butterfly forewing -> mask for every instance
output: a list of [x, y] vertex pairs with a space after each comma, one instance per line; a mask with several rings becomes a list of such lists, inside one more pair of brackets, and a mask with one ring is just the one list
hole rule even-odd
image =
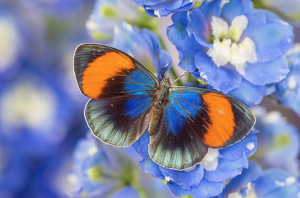
[[152, 96], [157, 89], [159, 85], [158, 79], [149, 71], [137, 61], [128, 55], [114, 48], [102, 45], [94, 44], [84, 44], [77, 47], [74, 57], [74, 69], [79, 87], [82, 93], [92, 99], [87, 103], [85, 111], [85, 115], [87, 122], [93, 133], [103, 141], [116, 146], [128, 146], [135, 142], [144, 132], [147, 128], [149, 123], [152, 111], [152, 104], [153, 100]]
[[74, 57], [74, 68], [78, 84], [80, 89], [83, 94], [93, 99], [108, 98], [123, 95], [135, 95], [135, 92], [150, 90], [156, 90], [159, 85], [158, 79], [148, 70], [137, 61], [128, 55], [117, 49], [107, 46], [96, 44], [84, 44], [77, 47]]
[[159, 164], [168, 168], [180, 170], [191, 167], [201, 162], [208, 151], [208, 147], [215, 148], [223, 148], [239, 141], [247, 135], [252, 128], [255, 122], [255, 118], [251, 112], [240, 102], [233, 98], [214, 91], [203, 89], [188, 87], [172, 87], [169, 91], [169, 102], [166, 106], [161, 121], [156, 134], [150, 136], [149, 154], [152, 159]]

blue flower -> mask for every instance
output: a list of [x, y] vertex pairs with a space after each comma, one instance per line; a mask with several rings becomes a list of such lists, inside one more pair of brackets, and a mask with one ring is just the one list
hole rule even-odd
[[292, 27], [288, 24], [269, 11], [253, 9], [252, 1], [248, 0], [233, 0], [221, 7], [222, 1], [216, 0], [214, 1], [204, 1], [200, 7], [187, 12], [180, 12], [173, 15], [172, 19], [174, 24], [168, 28], [167, 36], [176, 47], [179, 53], [179, 57], [180, 61], [179, 65], [182, 69], [192, 72], [199, 68], [199, 72], [193, 74], [195, 77], [204, 79], [207, 83], [215, 89], [222, 92], [227, 93], [237, 98], [248, 106], [260, 103], [264, 95], [270, 91], [266, 91], [268, 84], [278, 82], [287, 76], [289, 71], [286, 59], [284, 55], [292, 45], [294, 36]]
[[94, 7], [93, 11], [89, 19], [86, 23], [86, 26], [88, 30], [90, 35], [96, 40], [103, 41], [101, 42], [107, 41], [111, 41], [115, 25], [119, 23], [124, 21], [131, 24], [139, 27], [140, 28], [146, 27], [152, 30], [156, 30], [158, 26], [158, 20], [154, 18], [149, 16], [143, 12], [139, 10], [137, 5], [132, 2], [128, 0], [97, 0]]
[[245, 139], [233, 145], [223, 149], [210, 149], [207, 155], [200, 164], [189, 170], [181, 171], [172, 170], [161, 166], [152, 161], [148, 153], [149, 135], [147, 130], [138, 141], [132, 145], [142, 158], [139, 164], [145, 172], [153, 176], [166, 181], [172, 192], [177, 196], [181, 197], [189, 194], [195, 198], [204, 198], [219, 195], [225, 186], [225, 181], [233, 178], [240, 174], [243, 168], [248, 168], [248, 162], [247, 157], [251, 156], [256, 151], [256, 131], [252, 131]]
[[[172, 67], [172, 61], [170, 56], [166, 51], [162, 49], [159, 39], [156, 34], [147, 29], [138, 30], [136, 27], [132, 27], [129, 23], [121, 23], [116, 25], [113, 37], [112, 46], [125, 52], [133, 57], [141, 63], [151, 71], [160, 73], [159, 77], [161, 77], [163, 72], [164, 73]], [[157, 49], [159, 53], [159, 63], [158, 62], [158, 58]], [[159, 72], [161, 66], [162, 72]], [[154, 66], [155, 70], [152, 70]], [[160, 62], [160, 68], [159, 66]]]
[[241, 175], [238, 176], [229, 183], [224, 190], [217, 198], [226, 198], [257, 197], [287, 198], [298, 197], [300, 190], [300, 185], [299, 181], [295, 177], [284, 171], [279, 169], [270, 169], [263, 171], [261, 167], [253, 161], [249, 161], [249, 168], [243, 170]]
[[285, 121], [285, 120], [279, 112], [271, 112], [267, 114], [265, 108], [259, 107], [253, 107], [252, 110], [257, 119], [257, 122], [255, 126], [260, 132], [258, 135], [258, 145], [257, 152], [253, 155], [253, 159], [257, 161], [265, 168], [279, 168], [284, 169], [294, 174], [299, 176], [299, 162], [298, 157], [300, 146], [300, 137], [297, 128], [291, 124]]
[[292, 109], [300, 116], [300, 77], [299, 79], [300, 73], [300, 44], [298, 43], [299, 44], [295, 44], [293, 48], [287, 53], [287, 57], [290, 71], [286, 78], [284, 79], [280, 82], [275, 84], [276, 92], [272, 95], [275, 100], [281, 104]]
[[181, 11], [185, 11], [191, 9], [195, 4], [195, 6], [199, 6], [202, 2], [203, 1], [187, 0], [175, 0], [177, 1], [161, 0], [157, 1], [151, 0], [131, 0], [133, 1], [140, 6], [142, 6], [146, 13], [154, 17], [158, 17], [167, 16], [172, 13]]
[[138, 183], [139, 177], [139, 172], [137, 166], [130, 160], [122, 149], [105, 145], [98, 139], [91, 135], [86, 138], [82, 139], [77, 143], [73, 156], [73, 168], [68, 177], [69, 177], [72, 183], [73, 187], [72, 191], [68, 193], [70, 197], [76, 197], [80, 196], [87, 197], [102, 197], [119, 198], [124, 197], [124, 193], [127, 197], [140, 198], [139, 193], [144, 193]]
[[67, 133], [67, 129], [71, 116], [71, 108], [61, 88], [46, 80], [45, 76], [38, 76], [36, 72], [31, 70], [21, 72], [14, 81], [13, 80], [6, 84], [4, 88], [0, 90], [0, 106], [1, 110], [0, 115], [0, 129], [3, 138], [7, 141], [14, 142], [15, 146], [14, 149], [27, 156], [31, 156], [33, 157], [46, 155], [54, 151], [52, 150], [63, 141]]

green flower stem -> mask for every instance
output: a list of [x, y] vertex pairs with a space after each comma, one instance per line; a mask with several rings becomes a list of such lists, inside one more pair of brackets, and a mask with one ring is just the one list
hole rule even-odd
[[137, 185], [138, 186], [134, 186], [138, 191], [141, 198], [148, 198], [147, 195], [144, 190], [141, 186]]

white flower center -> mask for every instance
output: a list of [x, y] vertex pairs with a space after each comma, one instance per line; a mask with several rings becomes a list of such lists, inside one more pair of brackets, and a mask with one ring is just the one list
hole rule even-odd
[[231, 23], [230, 28], [228, 25], [223, 19], [215, 17], [212, 18], [212, 31], [215, 38], [213, 45], [214, 49], [209, 49], [207, 53], [213, 60], [215, 64], [219, 67], [225, 65], [229, 63], [234, 66], [235, 66], [237, 71], [242, 74], [244, 73], [245, 63], [248, 62], [253, 63], [257, 61], [257, 57], [255, 47], [255, 43], [248, 37], [244, 38], [243, 41], [239, 41], [243, 32], [246, 28], [248, 24], [248, 19], [243, 15], [234, 18]]
[[[247, 186], [246, 196], [244, 198], [257, 198], [257, 196], [255, 192], [254, 188], [251, 183], [247, 183], [247, 184], [246, 188]], [[228, 196], [228, 198], [243, 198], [243, 197], [241, 193], [239, 192], [232, 192], [234, 193], [230, 193]]]

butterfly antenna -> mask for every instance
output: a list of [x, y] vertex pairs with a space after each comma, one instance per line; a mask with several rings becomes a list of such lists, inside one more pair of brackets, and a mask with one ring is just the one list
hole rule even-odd
[[187, 72], [186, 70], [185, 72], [174, 81], [170, 84], [172, 85], [177, 81], [183, 76], [188, 73]]
[[[186, 74], [182, 74], [180, 77], [182, 77], [190, 74], [200, 71], [198, 69], [193, 72], [189, 72], [189, 74], [186, 72], [184, 73]], [[173, 76], [170, 78], [176, 78], [176, 79], [180, 76]]]
[[[163, 75], [163, 71], [161, 67], [160, 62], [159, 56], [158, 43], [157, 46], [157, 53], [159, 66], [161, 73], [161, 75]], [[161, 76], [162, 78], [164, 77], [162, 76]]]

